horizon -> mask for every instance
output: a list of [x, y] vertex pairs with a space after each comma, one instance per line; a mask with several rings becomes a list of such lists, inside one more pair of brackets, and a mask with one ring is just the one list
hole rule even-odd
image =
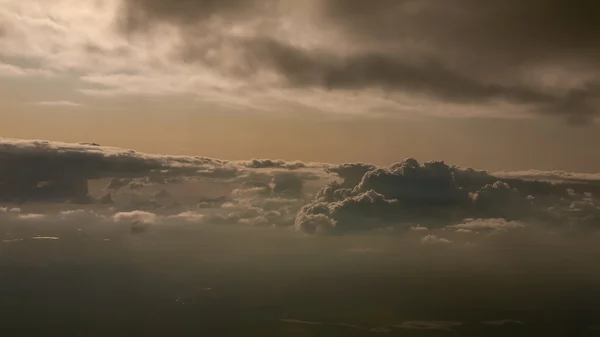
[[536, 336], [552, 337], [597, 336], [600, 329], [600, 161], [595, 145], [600, 144], [600, 2], [593, 0], [185, 0], [0, 0], [0, 326], [11, 336], [215, 337]]

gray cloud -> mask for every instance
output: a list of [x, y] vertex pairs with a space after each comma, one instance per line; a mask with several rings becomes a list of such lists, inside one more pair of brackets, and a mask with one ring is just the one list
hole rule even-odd
[[473, 51], [512, 60], [515, 64], [526, 61], [538, 62], [542, 58], [566, 57], [568, 53], [579, 52], [582, 55], [571, 55], [578, 58], [583, 58], [595, 55], [600, 49], [597, 40], [600, 35], [600, 25], [597, 20], [598, 3], [591, 0], [535, 0], [526, 2], [513, 0], [491, 3], [472, 0], [459, 0], [451, 2], [436, 0], [378, 0], [367, 3], [357, 0], [325, 0], [326, 16], [349, 31], [360, 39], [369, 39], [374, 36], [386, 42], [396, 42], [405, 39], [420, 39], [440, 45], [445, 48], [467, 48], [466, 53]]
[[258, 15], [261, 11], [268, 10], [271, 6], [276, 5], [278, 1], [274, 0], [194, 0], [173, 2], [161, 0], [124, 0], [122, 6], [119, 21], [121, 28], [128, 32], [132, 32], [142, 29], [149, 29], [148, 25], [158, 21], [171, 22], [177, 24], [195, 25], [202, 21], [210, 19], [216, 16], [221, 17], [227, 17], [233, 19], [239, 19], [252, 15]]
[[[592, 0], [506, 1], [495, 3], [461, 0], [451, 2], [431, 0], [382, 0], [370, 1], [316, 0], [308, 2], [309, 14], [299, 19], [284, 0], [222, 1], [205, 0], [178, 2], [155, 0], [125, 0], [120, 16], [121, 28], [126, 32], [147, 31], [146, 27], [164, 23], [179, 27], [184, 42], [178, 51], [179, 61], [203, 63], [228, 75], [255, 81], [265, 73], [275, 73], [284, 82], [278, 84], [301, 89], [313, 87], [349, 91], [377, 88], [384, 91], [393, 99], [395, 93], [412, 93], [447, 102], [463, 104], [490, 104], [501, 101], [524, 106], [538, 113], [563, 116], [572, 124], [586, 124], [597, 116], [599, 94], [597, 76], [584, 77], [583, 73], [600, 74], [600, 26], [598, 18], [598, 4]], [[300, 20], [301, 24], [308, 25], [319, 34], [333, 32], [334, 37], [327, 35], [330, 41], [314, 45], [304, 45], [294, 40], [305, 32], [298, 31], [289, 36], [273, 33], [291, 20]], [[229, 33], [223, 25], [225, 21], [235, 24], [249, 25], [244, 36]], [[559, 72], [567, 77], [549, 84], [545, 78]]]
[[175, 183], [185, 179], [209, 179], [225, 181], [233, 184], [242, 183], [260, 176], [268, 188], [268, 182], [279, 174], [291, 171], [298, 170], [298, 176], [274, 182], [277, 190], [293, 189], [295, 193], [300, 189], [303, 181], [317, 179], [325, 174], [320, 172], [319, 164], [309, 164], [277, 160], [225, 161], [212, 158], [184, 156], [172, 156], [141, 153], [131, 150], [100, 146], [86, 143], [74, 144], [46, 141], [34, 141], [0, 138], [0, 200], [56, 199], [89, 200], [88, 181], [92, 179], [112, 178], [105, 187], [110, 191], [117, 191], [127, 185], [133, 190], [149, 185]]
[[[378, 229], [390, 227], [406, 229], [422, 225], [437, 228], [444, 227], [471, 230], [472, 220], [463, 219], [477, 218], [484, 222], [491, 220], [495, 222], [479, 228], [516, 228], [512, 226], [498, 226], [498, 219], [505, 221], [521, 220], [531, 223], [541, 222], [547, 225], [561, 225], [568, 222], [581, 226], [590, 226], [600, 215], [597, 196], [599, 191], [594, 181], [574, 181], [555, 182], [539, 181], [513, 177], [507, 178], [496, 177], [485, 172], [449, 166], [441, 162], [419, 163], [412, 158], [387, 167], [377, 167], [366, 164], [346, 164], [328, 168], [332, 172], [337, 172], [343, 180], [341, 184], [337, 181], [330, 183], [317, 194], [315, 200], [305, 205], [298, 213], [295, 224], [297, 229], [313, 233], [340, 233]], [[364, 172], [359, 182], [356, 174]], [[351, 187], [350, 180], [356, 185]], [[462, 227], [455, 226], [462, 223]]]
[[206, 223], [269, 225], [291, 227], [310, 233], [342, 234], [391, 228], [398, 230], [417, 228], [462, 230], [463, 234], [474, 230], [468, 226], [474, 219], [486, 223], [490, 221], [517, 221], [524, 225], [542, 223], [546, 226], [594, 227], [600, 217], [600, 185], [596, 176], [561, 172], [491, 173], [447, 165], [442, 162], [420, 163], [411, 158], [384, 168], [364, 163], [330, 164], [288, 162], [276, 160], [227, 161], [213, 158], [157, 155], [90, 144], [70, 144], [58, 142], [0, 139], [0, 155], [3, 159], [0, 174], [2, 202], [54, 201], [58, 204], [64, 201], [80, 204], [95, 203], [94, 207], [109, 207], [120, 212], [157, 212], [168, 217], [189, 211], [195, 221]]

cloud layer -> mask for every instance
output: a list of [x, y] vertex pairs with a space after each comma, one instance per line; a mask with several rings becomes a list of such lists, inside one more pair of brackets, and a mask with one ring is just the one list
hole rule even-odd
[[[281, 107], [291, 103], [327, 110], [350, 112], [393, 111], [397, 113], [441, 113], [448, 115], [480, 114], [513, 115], [536, 112], [543, 115], [559, 115], [574, 124], [585, 124], [596, 118], [598, 109], [599, 42], [598, 4], [592, 0], [510, 1], [495, 4], [466, 0], [449, 2], [433, 0], [371, 1], [311, 0], [300, 3], [288, 0], [217, 1], [201, 0], [178, 2], [159, 0], [112, 0], [79, 2], [76, 11], [69, 0], [43, 2], [29, 0], [2, 6], [4, 56], [36, 58], [49, 71], [75, 70], [86, 85], [82, 92], [93, 95], [149, 94], [156, 95], [184, 94], [251, 107]], [[26, 71], [8, 63], [0, 69], [11, 75], [35, 74], [34, 68]], [[360, 105], [343, 103], [349, 99], [358, 100]], [[84, 21], [86, 29], [73, 30]]]
[[[291, 162], [268, 159], [264, 160], [230, 161], [211, 158], [148, 154], [90, 143], [73, 144], [45, 141], [32, 141], [0, 138], [0, 155], [3, 159], [0, 176], [2, 202], [6, 204], [3, 213], [22, 220], [42, 220], [49, 204], [67, 211], [90, 208], [105, 218], [121, 222], [149, 224], [176, 221], [189, 223], [258, 225], [293, 228], [303, 232], [335, 235], [379, 231], [409, 231], [423, 236], [423, 243], [449, 243], [454, 241], [449, 235], [515, 230], [541, 225], [546, 227], [592, 229], [600, 218], [600, 185], [596, 176], [554, 172], [492, 173], [448, 165], [442, 162], [420, 163], [413, 159], [407, 159], [387, 167], [361, 163], [335, 164]], [[11, 211], [20, 207], [17, 214]]]

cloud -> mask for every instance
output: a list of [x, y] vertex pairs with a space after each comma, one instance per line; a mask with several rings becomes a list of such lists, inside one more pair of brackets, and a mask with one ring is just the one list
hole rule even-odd
[[162, 20], [179, 24], [196, 24], [217, 15], [237, 17], [247, 17], [253, 15], [257, 15], [262, 11], [272, 5], [276, 5], [278, 1], [268, 0], [197, 0], [174, 4], [159, 0], [125, 0], [121, 9], [120, 24], [122, 29], [129, 32], [135, 31], [141, 29], [149, 29], [148, 24], [152, 24], [154, 20]]
[[[421, 163], [411, 158], [385, 167], [361, 163], [335, 165], [322, 163], [303, 163], [269, 159], [232, 161], [204, 157], [149, 154], [90, 143], [75, 144], [45, 141], [32, 141], [0, 138], [0, 154], [4, 159], [0, 168], [1, 195], [4, 203], [13, 203], [21, 209], [34, 201], [72, 206], [58, 217], [69, 221], [94, 216], [120, 221], [143, 222], [152, 214], [153, 221], [178, 221], [208, 224], [240, 224], [260, 226], [289, 227], [306, 233], [332, 235], [384, 231], [426, 232], [431, 237], [425, 241], [444, 241], [461, 242], [470, 236], [464, 233], [483, 233], [527, 229], [542, 223], [546, 226], [570, 225], [574, 228], [592, 228], [600, 218], [600, 188], [594, 176], [569, 173], [536, 172], [535, 176], [518, 173], [495, 174], [436, 162]], [[0, 209], [0, 213], [25, 216], [38, 214], [37, 210], [14, 212], [9, 205]], [[78, 211], [86, 207], [105, 211], [93, 215]], [[539, 176], [553, 179], [534, 180]]]
[[483, 230], [509, 229], [521, 228], [525, 225], [514, 221], [508, 221], [504, 219], [476, 219], [478, 220], [471, 219], [467, 219], [467, 222], [465, 223], [449, 226], [449, 228], [453, 228], [459, 230], [468, 230], [472, 231]]
[[[593, 119], [598, 107], [598, 84], [592, 78], [582, 75], [587, 71], [597, 73], [599, 69], [594, 56], [598, 51], [597, 40], [600, 30], [592, 14], [598, 6], [586, 0], [573, 3], [562, 0], [525, 3], [516, 0], [495, 4], [482, 4], [469, 0], [461, 0], [454, 5], [429, 0], [395, 1], [380, 0], [364, 4], [358, 1], [323, 0], [311, 1], [302, 9], [302, 15], [294, 15], [286, 10], [287, 1], [228, 1], [218, 4], [212, 1], [193, 1], [175, 5], [162, 1], [144, 1], [128, 0], [121, 13], [126, 24], [121, 26], [129, 33], [139, 31], [141, 27], [168, 24], [179, 28], [184, 40], [179, 51], [183, 60], [217, 67], [229, 76], [256, 79], [265, 78], [264, 74], [275, 74], [286, 85], [300, 88], [319, 87], [336, 90], [363, 90], [374, 87], [389, 92], [407, 92], [446, 102], [490, 104], [496, 101], [508, 101], [541, 113], [566, 115], [571, 123], [585, 123]], [[294, 27], [313, 23], [314, 34], [305, 36], [299, 31], [269, 34], [269, 28], [283, 28], [287, 26]], [[220, 26], [218, 20], [228, 19], [247, 30], [245, 34], [237, 34]], [[319, 41], [315, 36], [328, 30], [335, 31]], [[209, 34], [212, 38], [197, 39], [199, 33]], [[222, 55], [223, 62], [216, 61], [215, 55]], [[572, 71], [575, 65], [585, 70]], [[557, 79], [549, 79], [553, 74]]]
[[[0, 169], [0, 181], [3, 187], [0, 196], [15, 199], [74, 199], [85, 201], [89, 193], [88, 179], [113, 178], [107, 188], [113, 192], [125, 185], [137, 188], [154, 184], [162, 184], [181, 179], [210, 179], [234, 181], [249, 181], [253, 179], [262, 179], [265, 187], [273, 179], [274, 193], [289, 191], [297, 194], [302, 187], [302, 181], [317, 179], [326, 176], [320, 169], [323, 164], [290, 162], [278, 160], [263, 160], [260, 168], [255, 168], [257, 160], [251, 161], [228, 161], [203, 157], [157, 155], [110, 147], [105, 147], [86, 143], [78, 144], [44, 141], [33, 141], [4, 138], [0, 138], [0, 153], [5, 159]], [[292, 171], [296, 173], [283, 177], [278, 175]]]
[[[497, 4], [458, 0], [453, 5], [437, 0], [377, 1], [308, 0], [301, 4], [288, 0], [199, 0], [180, 2], [153, 0], [78, 1], [78, 10], [72, 10], [73, 0], [48, 1], [26, 0], [18, 3], [4, 4], [0, 9], [3, 25], [3, 55], [37, 60], [44, 67], [43, 71], [74, 72], [84, 85], [78, 91], [108, 99], [115, 95], [185, 95], [212, 102], [270, 110], [297, 104], [326, 111], [370, 113], [374, 110], [459, 116], [472, 114], [521, 116], [533, 113], [561, 116], [573, 124], [586, 124], [598, 117], [600, 64], [597, 60], [599, 28], [594, 16], [598, 5], [589, 0], [505, 1]], [[16, 74], [23, 71], [11, 68], [5, 72]]]
[[14, 213], [19, 213], [20, 211], [20, 209], [15, 207], [11, 208], [4, 207], [0, 207], [0, 213], [5, 213], [9, 212]]
[[171, 217], [172, 218], [179, 219], [192, 222], [201, 222], [204, 220], [205, 216], [204, 214], [196, 213], [197, 212], [185, 211], [187, 212], [180, 213], [176, 215]]
[[428, 235], [424, 237], [423, 237], [421, 241], [422, 243], [427, 244], [449, 244], [453, 242], [445, 238], [441, 238], [435, 235]]
[[[386, 167], [377, 167], [367, 164], [344, 165], [325, 169], [330, 172], [337, 173], [342, 180], [329, 183], [317, 193], [315, 200], [304, 205], [296, 217], [295, 225], [297, 229], [313, 233], [339, 233], [377, 229], [392, 227], [413, 229], [439, 228], [447, 227], [461, 233], [495, 229], [515, 229], [525, 226], [521, 221], [528, 222], [563, 223], [567, 221], [584, 226], [590, 225], [599, 216], [596, 195], [598, 191], [595, 180], [538, 181], [511, 175], [507, 179], [481, 171], [446, 165], [442, 162], [419, 163], [412, 158]], [[427, 241], [436, 241], [436, 234], [432, 234]]]
[[20, 220], [35, 221], [43, 220], [45, 217], [45, 215], [43, 214], [36, 214], [32, 213], [30, 214], [20, 214], [16, 217]]
[[132, 212], [123, 212], [117, 213], [113, 216], [113, 220], [116, 222], [141, 223], [144, 224], [155, 224], [157, 220], [157, 215], [152, 213], [140, 211], [134, 211]]
[[531, 180], [544, 181], [571, 182], [585, 181], [588, 182], [598, 181], [600, 185], [600, 173], [582, 173], [559, 171], [550, 171], [530, 170], [525, 171], [513, 171], [505, 172], [507, 171], [494, 172], [491, 174], [497, 177], [508, 178], [527, 179]]
[[52, 71], [48, 70], [32, 68], [25, 68], [10, 64], [4, 63], [0, 63], [0, 76], [7, 77], [51, 77], [55, 75]]
[[68, 101], [42, 101], [36, 103], [37, 105], [46, 106], [65, 107], [78, 107], [82, 106], [82, 104], [74, 102]]

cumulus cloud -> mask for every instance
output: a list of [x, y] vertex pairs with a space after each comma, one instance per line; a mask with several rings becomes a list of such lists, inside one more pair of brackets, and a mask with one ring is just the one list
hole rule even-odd
[[449, 244], [453, 242], [449, 240], [448, 239], [439, 237], [435, 235], [428, 235], [424, 237], [423, 237], [421, 241], [422, 243], [427, 244]]
[[132, 212], [121, 212], [114, 215], [113, 218], [116, 221], [139, 221], [149, 223], [154, 223], [156, 220], [156, 215], [152, 213], [139, 211], [136, 211]]
[[121, 212], [117, 213], [112, 217], [115, 222], [120, 222], [136, 224], [142, 224], [146, 225], [155, 224], [157, 221], [157, 215], [153, 213], [141, 211], [135, 211], [131, 212]]
[[[71, 144], [56, 142], [0, 139], [0, 153], [4, 159], [0, 167], [3, 203], [13, 203], [0, 209], [0, 213], [25, 217], [44, 214], [35, 209], [19, 212], [10, 209], [29, 205], [33, 201], [51, 202], [69, 208], [59, 215], [63, 220], [91, 216], [74, 210], [86, 208], [103, 210], [109, 214], [100, 216], [119, 222], [145, 223], [163, 220], [210, 224], [240, 224], [262, 226], [289, 227], [306, 233], [335, 235], [383, 230], [404, 230], [431, 235], [426, 241], [465, 241], [472, 234], [517, 230], [542, 223], [547, 226], [593, 227], [600, 218], [600, 188], [593, 176], [567, 174], [539, 180], [527, 174], [497, 174], [454, 166], [439, 162], [420, 163], [411, 158], [385, 167], [361, 163], [335, 165], [320, 163], [301, 163], [276, 160], [228, 161], [214, 158], [159, 155], [101, 146], [93, 143]], [[536, 177], [553, 175], [536, 172]]]
[[[421, 0], [397, 1], [382, 0], [370, 1], [312, 0], [301, 2], [282, 0], [221, 1], [201, 0], [178, 2], [159, 0], [78, 1], [77, 10], [72, 10], [73, 0], [47, 1], [25, 0], [17, 3], [3, 4], [1, 8], [3, 55], [36, 59], [49, 71], [75, 70], [84, 86], [79, 91], [105, 97], [122, 94], [189, 95], [209, 101], [214, 100], [265, 109], [275, 101], [277, 109], [283, 104], [298, 103], [330, 111], [359, 109], [364, 114], [375, 108], [404, 113], [410, 112], [437, 113], [443, 105], [446, 115], [463, 115], [475, 110], [480, 114], [512, 114], [533, 113], [562, 116], [572, 124], [585, 124], [597, 118], [599, 99], [598, 26], [596, 18], [597, 4], [590, 0], [504, 1], [500, 4], [461, 0], [449, 4], [443, 1]], [[6, 73], [23, 73], [19, 70], [7, 68]]]
[[[469, 201], [469, 196], [467, 192], [459, 188], [454, 180], [450, 167], [442, 163], [433, 162], [420, 165], [415, 159], [409, 159], [386, 168], [373, 168], [365, 173], [357, 185], [350, 188], [348, 178], [343, 183], [348, 189], [335, 182], [330, 184], [321, 191], [314, 202], [307, 205], [300, 211], [296, 224], [297, 228], [314, 227], [310, 220], [316, 215], [328, 217], [337, 229], [360, 229], [375, 228], [401, 222], [408, 225], [412, 221], [430, 216], [454, 217], [456, 212], [466, 208]], [[305, 214], [311, 215], [306, 218]], [[346, 171], [342, 170], [344, 176]]]
[[[513, 229], [523, 227], [522, 221], [530, 222], [591, 224], [598, 216], [595, 194], [597, 186], [594, 180], [537, 181], [526, 177], [520, 178], [516, 175], [501, 175], [495, 176], [486, 172], [446, 165], [442, 162], [419, 163], [412, 158], [386, 167], [377, 167], [366, 164], [348, 164], [326, 169], [340, 176], [343, 182], [332, 181], [318, 193], [313, 201], [303, 206], [296, 218], [296, 228], [310, 232], [343, 232], [379, 228], [396, 227], [425, 231], [431, 222], [437, 228], [446, 227], [460, 233], [467, 233], [495, 229]], [[438, 241], [434, 233], [425, 241]]]

